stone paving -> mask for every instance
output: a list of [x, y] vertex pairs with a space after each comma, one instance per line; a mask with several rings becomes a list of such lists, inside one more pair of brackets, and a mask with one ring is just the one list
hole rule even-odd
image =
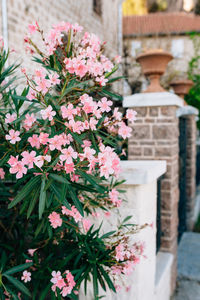
[[200, 233], [187, 232], [183, 234], [180, 244], [178, 248], [178, 279], [177, 288], [174, 296], [171, 300], [200, 300]]

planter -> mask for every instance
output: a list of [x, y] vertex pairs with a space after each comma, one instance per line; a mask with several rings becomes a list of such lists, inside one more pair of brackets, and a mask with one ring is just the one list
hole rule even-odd
[[163, 50], [153, 50], [142, 54], [137, 57], [136, 61], [140, 63], [141, 64], [142, 70], [145, 76], [147, 76], [150, 81], [150, 85], [148, 87], [144, 92], [146, 93], [157, 92], [165, 92], [165, 90], [161, 87], [160, 83], [160, 79], [161, 75], [163, 75], [166, 69], [167, 64], [173, 59], [173, 57], [170, 53], [162, 51]]
[[[184, 99], [185, 95], [187, 95], [189, 91], [193, 85], [193, 82], [190, 80], [175, 80], [177, 81], [172, 81], [170, 85], [171, 85], [175, 93], [183, 99]], [[184, 100], [184, 104], [187, 105], [187, 104]]]

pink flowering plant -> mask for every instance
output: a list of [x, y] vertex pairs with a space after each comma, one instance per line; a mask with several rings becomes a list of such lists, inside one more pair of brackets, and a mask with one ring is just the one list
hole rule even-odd
[[[120, 79], [112, 77], [118, 68], [119, 56], [111, 61], [103, 54], [105, 43], [101, 42], [97, 36], [88, 32], [82, 33], [82, 26], [63, 22], [54, 26], [46, 36], [37, 23], [29, 25], [28, 34], [25, 38], [26, 49], [32, 55], [36, 65], [33, 75], [29, 75], [25, 68], [20, 69], [26, 78], [27, 85], [19, 97], [7, 84], [6, 89], [7, 103], [3, 106], [0, 117], [0, 149], [1, 153], [0, 166], [1, 211], [0, 222], [1, 231], [0, 292], [1, 299], [77, 299], [80, 286], [83, 282], [86, 294], [89, 281], [93, 282], [94, 299], [99, 299], [99, 286], [105, 291], [109, 288], [115, 292], [119, 290], [120, 277], [129, 275], [143, 254], [143, 244], [138, 242], [130, 243], [130, 236], [139, 230], [138, 226], [129, 223], [130, 217], [124, 219], [115, 230], [102, 234], [100, 226], [96, 226], [93, 220], [99, 216], [108, 217], [119, 209], [122, 203], [121, 190], [117, 189], [121, 183], [118, 179], [120, 172], [120, 154], [116, 150], [118, 138], [125, 139], [131, 136], [131, 128], [127, 126], [127, 121], [134, 122], [136, 113], [128, 109], [124, 117], [118, 108], [114, 108], [112, 99], [116, 100], [121, 97], [111, 90], [112, 83]], [[41, 37], [42, 45], [37, 47], [37, 36]], [[2, 64], [1, 73], [1, 83], [4, 75]]]

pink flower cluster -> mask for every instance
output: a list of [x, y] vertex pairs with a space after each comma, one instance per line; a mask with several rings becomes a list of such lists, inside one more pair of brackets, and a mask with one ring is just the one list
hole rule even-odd
[[[66, 129], [62, 134], [56, 134], [50, 138], [49, 133], [41, 131], [40, 134], [34, 134], [28, 138], [28, 141], [32, 147], [43, 151], [43, 154], [37, 155], [35, 151], [25, 151], [21, 154], [23, 159], [19, 161], [18, 157], [11, 157], [8, 162], [11, 167], [10, 172], [20, 178], [27, 173], [27, 169], [36, 168], [34, 167], [41, 168], [45, 165], [51, 162], [52, 158], [51, 151], [57, 150], [60, 154], [59, 157], [60, 159], [54, 169], [60, 171], [64, 171], [71, 176], [71, 181], [78, 181], [79, 177], [76, 173], [76, 162], [78, 158], [82, 161], [87, 162], [88, 169], [87, 173], [92, 173], [98, 165], [100, 173], [100, 176], [107, 179], [111, 175], [118, 176], [120, 169], [119, 165], [120, 159], [111, 147], [103, 145], [101, 139], [99, 139], [99, 153], [96, 153], [96, 150], [91, 147], [91, 142], [87, 140], [83, 140], [82, 149], [79, 153], [74, 149], [73, 139], [71, 134], [72, 132], [80, 134], [89, 130], [93, 131], [97, 130], [97, 124], [103, 113], [108, 113], [111, 109], [112, 101], [108, 100], [104, 96], [99, 102], [95, 102], [88, 94], [83, 94], [79, 99], [76, 106], [71, 103], [66, 106], [64, 105], [61, 106], [61, 116]], [[130, 136], [131, 128], [126, 125], [122, 118], [121, 113], [115, 109], [113, 116], [105, 118], [102, 127], [109, 128], [113, 131], [118, 131], [118, 134], [125, 138]], [[33, 114], [26, 114], [25, 119], [21, 126], [27, 130], [33, 130], [32, 127], [37, 121], [35, 115]], [[50, 104], [46, 109], [41, 110], [42, 119], [57, 122], [54, 119], [56, 113]], [[13, 144], [21, 140], [19, 131], [11, 129], [5, 138]], [[126, 114], [130, 121], [134, 121], [135, 116], [135, 112], [129, 109]], [[11, 119], [12, 115], [6, 116]], [[113, 199], [110, 200], [114, 203]], [[46, 147], [44, 151], [44, 146]]]
[[67, 269], [64, 273], [64, 277], [62, 276], [60, 271], [53, 271], [52, 273], [52, 277], [51, 282], [53, 283], [52, 290], [53, 291], [56, 293], [56, 288], [60, 289], [61, 290], [60, 294], [64, 297], [65, 297], [71, 293], [76, 284], [74, 280], [74, 277]]
[[109, 193], [110, 201], [115, 205], [113, 206], [120, 207], [122, 202], [122, 201], [123, 200], [119, 199], [119, 193], [116, 189], [112, 189]]
[[51, 224], [51, 225], [54, 229], [61, 226], [62, 224], [62, 220], [59, 214], [55, 212], [53, 212], [48, 216], [50, 217], [48, 217]]
[[139, 242], [132, 244], [132, 248], [126, 243], [120, 243], [115, 249], [115, 257], [118, 262], [122, 262], [121, 264], [117, 264], [112, 266], [111, 270], [113, 275], [119, 275], [123, 273], [123, 274], [130, 275], [134, 268], [134, 266], [140, 262], [140, 258], [143, 256], [144, 250], [144, 244]]
[[[96, 35], [85, 32], [83, 36], [77, 42], [76, 39], [77, 33], [81, 32], [83, 28], [77, 24], [73, 25], [67, 22], [61, 22], [60, 24], [54, 25], [48, 34], [43, 38], [45, 45], [46, 49], [45, 53], [49, 55], [54, 54], [58, 47], [64, 46], [64, 38], [67, 34], [69, 40], [73, 41], [73, 56], [65, 58], [64, 61], [66, 71], [70, 74], [74, 74], [81, 79], [86, 76], [94, 79], [97, 84], [104, 86], [108, 80], [106, 77], [107, 73], [112, 71], [114, 65], [106, 56], [102, 54], [102, 50], [104, 45]], [[24, 40], [26, 44], [26, 49], [32, 53], [35, 53], [31, 44], [31, 39], [33, 35], [37, 32], [41, 32], [39, 27], [37, 23], [29, 25], [29, 31], [28, 36], [26, 36]], [[38, 89], [36, 90], [46, 93], [50, 87], [50, 83], [45, 77], [39, 76], [42, 77], [37, 80]], [[117, 55], [114, 59], [114, 62], [118, 64], [121, 58]]]
[[[71, 210], [66, 208], [65, 206], [62, 206], [62, 214], [73, 218], [76, 223], [77, 223], [80, 221], [82, 222], [83, 228], [85, 232], [86, 234], [92, 225], [89, 219], [83, 218], [74, 205], [73, 207], [72, 205]], [[62, 226], [62, 220], [60, 216], [61, 215], [55, 212], [52, 212], [48, 217], [52, 227], [55, 229], [58, 227]]]

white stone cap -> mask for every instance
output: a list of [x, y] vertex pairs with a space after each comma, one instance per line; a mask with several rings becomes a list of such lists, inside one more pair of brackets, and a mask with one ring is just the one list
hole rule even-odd
[[181, 107], [185, 104], [184, 103], [183, 99], [173, 93], [165, 92], [160, 92], [156, 93], [139, 93], [128, 96], [125, 96], [123, 100], [123, 107], [142, 107], [161, 106], [176, 106]]
[[120, 163], [122, 170], [120, 177], [120, 180], [126, 180], [125, 185], [134, 185], [147, 184], [152, 182], [156, 180], [162, 175], [166, 172], [166, 161], [162, 160], [130, 160], [126, 161], [121, 161]]
[[196, 109], [196, 108], [192, 106], [187, 105], [182, 107], [181, 107], [177, 109], [176, 114], [177, 117], [185, 116], [190, 115], [194, 115], [198, 116], [199, 112], [198, 114], [198, 109]]

